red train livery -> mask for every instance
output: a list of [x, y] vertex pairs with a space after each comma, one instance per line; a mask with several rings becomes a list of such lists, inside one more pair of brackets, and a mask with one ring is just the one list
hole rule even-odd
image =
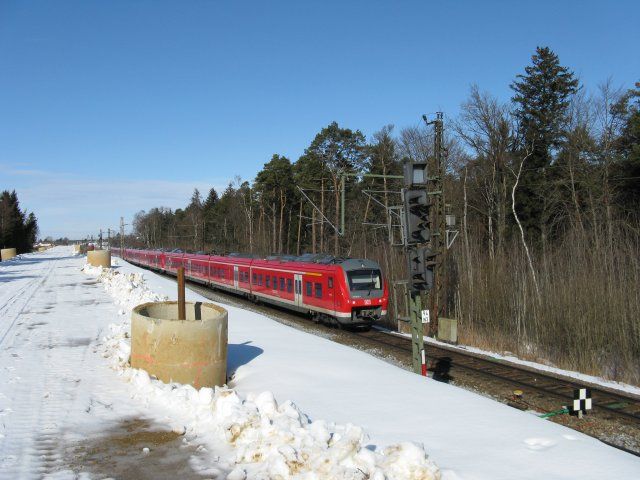
[[366, 259], [344, 259], [323, 255], [305, 255], [301, 257], [279, 256], [260, 258], [232, 254], [228, 256], [204, 255], [133, 249], [114, 249], [111, 253], [122, 256], [128, 262], [174, 275], [179, 267], [183, 265], [187, 279], [216, 288], [243, 295], [253, 300], [269, 303], [311, 315], [314, 320], [335, 322], [341, 325], [369, 326], [387, 315], [389, 293], [387, 284], [377, 263]]

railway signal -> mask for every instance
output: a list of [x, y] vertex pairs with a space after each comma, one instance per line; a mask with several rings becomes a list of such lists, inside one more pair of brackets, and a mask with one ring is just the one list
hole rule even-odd
[[404, 182], [406, 186], [419, 187], [426, 188], [428, 180], [427, 171], [427, 162], [409, 162], [405, 164], [403, 174], [404, 172]]
[[429, 195], [427, 191], [428, 176], [427, 163], [406, 161], [404, 165], [404, 175], [405, 187], [402, 191], [404, 210], [403, 220], [404, 228], [404, 246], [406, 250], [408, 261], [408, 284], [409, 288], [408, 297], [411, 323], [413, 363], [414, 371], [419, 374], [426, 375], [426, 364], [424, 360], [424, 349], [423, 326], [421, 321], [422, 313], [422, 292], [432, 289], [434, 281], [434, 256], [426, 244], [431, 240], [430, 221], [431, 216]]
[[408, 251], [409, 263], [409, 284], [411, 289], [415, 291], [427, 291], [433, 289], [434, 277], [434, 269], [436, 265], [435, 254], [427, 247], [419, 247], [421, 248], [412, 249]]
[[407, 245], [414, 245], [426, 243], [430, 240], [431, 236], [430, 211], [430, 204], [428, 195], [426, 189], [411, 188], [403, 190], [405, 213], [405, 237]]
[[405, 187], [402, 192], [404, 204], [404, 225], [405, 235], [404, 242], [407, 250], [409, 274], [409, 286], [414, 295], [432, 289], [434, 284], [435, 253], [430, 250], [426, 245], [431, 239], [431, 206], [429, 196], [426, 187], [428, 180], [426, 162], [405, 162], [404, 170]]

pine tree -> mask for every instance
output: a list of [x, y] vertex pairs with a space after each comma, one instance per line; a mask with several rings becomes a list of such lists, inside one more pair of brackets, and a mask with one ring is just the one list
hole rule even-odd
[[31, 249], [36, 242], [37, 237], [39, 230], [36, 217], [32, 211], [28, 216], [25, 225], [25, 240], [28, 248]]
[[201, 195], [198, 189], [196, 188], [195, 188], [191, 198], [190, 205], [186, 208], [194, 208], [198, 210], [202, 209], [202, 200]]
[[304, 156], [315, 160], [311, 164], [319, 161], [323, 168], [323, 179], [325, 170], [330, 180], [330, 185], [333, 191], [334, 214], [334, 243], [333, 254], [337, 256], [340, 252], [339, 234], [337, 228], [340, 223], [340, 191], [339, 184], [343, 173], [361, 172], [365, 169], [366, 157], [366, 140], [361, 131], [342, 128], [334, 121], [318, 133], [305, 151]]
[[205, 201], [203, 207], [205, 211], [206, 212], [207, 212], [211, 211], [217, 202], [218, 202], [219, 198], [218, 194], [215, 188], [211, 188]]
[[627, 212], [640, 218], [640, 86], [640, 82], [636, 82], [635, 89], [630, 89], [614, 107], [624, 119], [624, 123], [621, 134], [616, 143], [618, 157], [611, 175], [613, 183], [617, 185], [617, 199], [622, 208]]
[[526, 168], [521, 177], [517, 200], [517, 209], [522, 222], [530, 234], [537, 233], [544, 243], [546, 237], [550, 210], [551, 182], [548, 167], [552, 164], [554, 151], [558, 149], [565, 134], [564, 130], [567, 111], [571, 98], [579, 90], [579, 82], [568, 68], [561, 66], [557, 55], [547, 47], [537, 47], [536, 52], [532, 57], [532, 65], [525, 67], [525, 74], [517, 75], [517, 79], [511, 86], [515, 93], [512, 100], [516, 107], [514, 114], [518, 122], [518, 131], [521, 150], [532, 154], [528, 157]]
[[4, 190], [0, 196], [0, 247], [5, 248], [16, 248], [18, 253], [23, 253], [31, 251], [35, 242], [38, 231], [36, 216], [32, 213], [27, 217], [25, 212], [20, 210], [19, 201], [15, 190], [11, 192]]
[[271, 240], [271, 251], [278, 252], [284, 253], [286, 243], [284, 235], [289, 230], [285, 228], [286, 216], [285, 218], [285, 211], [290, 202], [295, 197], [293, 174], [293, 167], [289, 159], [283, 156], [274, 154], [269, 162], [265, 163], [263, 168], [256, 177], [255, 182], [256, 191], [259, 192], [264, 209], [271, 212], [271, 223], [272, 229]]

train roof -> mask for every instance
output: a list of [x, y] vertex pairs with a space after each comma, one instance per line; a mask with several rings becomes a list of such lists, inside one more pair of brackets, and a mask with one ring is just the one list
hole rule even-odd
[[306, 253], [299, 256], [282, 254], [274, 254], [266, 256], [261, 256], [256, 254], [240, 253], [236, 252], [225, 255], [215, 255], [187, 253], [173, 251], [163, 252], [170, 255], [178, 255], [186, 257], [197, 257], [201, 256], [214, 257], [221, 259], [228, 259], [239, 260], [243, 263], [247, 264], [256, 261], [283, 264], [313, 265], [316, 267], [322, 266], [327, 267], [334, 265], [340, 265], [343, 269], [347, 271], [364, 268], [375, 269], [379, 269], [380, 267], [377, 262], [371, 260], [346, 257], [338, 257], [328, 254], [319, 253], [321, 254]]

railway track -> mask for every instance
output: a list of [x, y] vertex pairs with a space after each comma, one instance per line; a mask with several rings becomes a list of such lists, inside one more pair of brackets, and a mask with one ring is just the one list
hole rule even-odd
[[[613, 429], [622, 428], [631, 432], [624, 435], [632, 438], [632, 448], [625, 447], [607, 437], [582, 428], [578, 420], [571, 426], [614, 447], [640, 457], [640, 442], [633, 437], [640, 438], [640, 396], [567, 377], [467, 351], [426, 342], [425, 347], [429, 371], [435, 380], [463, 385], [473, 385], [474, 389], [516, 408], [546, 413], [571, 403], [574, 389], [589, 387], [594, 401], [592, 414], [588, 415], [589, 420], [596, 420], [611, 423]], [[377, 329], [367, 331], [349, 330], [313, 323], [305, 316], [272, 306], [258, 305], [242, 297], [192, 282], [188, 282], [189, 288], [212, 300], [260, 313], [282, 323], [313, 333], [329, 336], [332, 340], [366, 350], [381, 350], [395, 353], [405, 366], [411, 363], [411, 338], [393, 332]], [[512, 394], [515, 389], [523, 391], [521, 396], [492, 394], [486, 384], [497, 385], [499, 390]]]
[[[591, 391], [593, 402], [593, 411], [609, 418], [617, 417], [640, 424], [640, 397], [586, 382], [582, 382], [572, 378], [538, 370], [499, 359], [486, 357], [475, 353], [462, 351], [457, 348], [449, 348], [431, 343], [425, 343], [428, 368], [435, 380], [446, 382], [454, 380], [458, 370], [504, 383], [523, 391], [523, 398], [512, 403], [516, 406], [526, 407], [526, 398], [531, 393], [541, 394], [548, 398], [558, 398], [558, 405], [571, 403], [575, 389], [588, 387]], [[410, 338], [386, 331], [375, 329], [363, 331], [345, 329], [340, 331], [341, 335], [351, 336], [362, 339], [370, 343], [397, 350], [411, 359], [411, 342]], [[308, 328], [319, 327], [300, 315], [269, 306], [258, 306], [240, 297], [214, 290], [216, 294], [241, 307], [248, 308], [273, 317], [286, 317], [290, 322], [294, 316]], [[213, 291], [199, 284], [192, 284], [200, 293]], [[337, 331], [332, 327], [320, 326], [322, 331]]]
[[[588, 387], [591, 391], [593, 402], [593, 409], [601, 415], [612, 417], [620, 417], [640, 424], [640, 397], [574, 379], [492, 358], [454, 348], [450, 348], [426, 342], [425, 347], [430, 369], [433, 373], [434, 379], [448, 382], [453, 376], [455, 369], [463, 369], [469, 372], [513, 385], [522, 391], [526, 395], [527, 391], [538, 392], [568, 403], [573, 399], [573, 393], [575, 389]], [[377, 330], [366, 332], [353, 332], [353, 334], [373, 342], [404, 351], [411, 356], [411, 343], [409, 338]]]

